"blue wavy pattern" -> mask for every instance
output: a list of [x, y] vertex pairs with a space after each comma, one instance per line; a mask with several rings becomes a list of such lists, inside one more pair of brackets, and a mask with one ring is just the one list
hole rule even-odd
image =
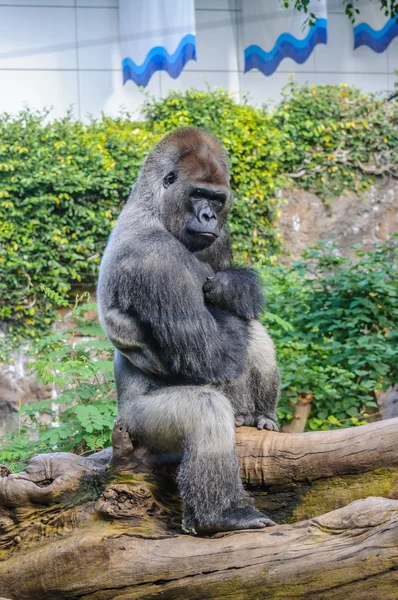
[[194, 35], [188, 34], [182, 38], [175, 52], [170, 55], [164, 47], [158, 46], [151, 49], [148, 53], [142, 65], [137, 65], [132, 59], [128, 57], [122, 60], [123, 76], [123, 84], [128, 80], [132, 80], [139, 86], [145, 87], [148, 83], [154, 72], [161, 70], [167, 71], [172, 78], [177, 78], [180, 74], [186, 63], [190, 60], [196, 60], [196, 39]]
[[360, 23], [354, 27], [354, 49], [355, 49], [363, 45], [367, 46], [377, 53], [383, 53], [393, 39], [398, 36], [398, 24], [395, 18], [390, 18], [381, 30], [378, 31], [374, 30], [371, 26], [366, 23]]
[[327, 19], [319, 18], [316, 22], [309, 30], [308, 34], [303, 40], [299, 40], [289, 33], [284, 33], [279, 36], [273, 48], [270, 52], [266, 52], [260, 47], [256, 45], [252, 45], [245, 49], [245, 72], [255, 68], [261, 71], [268, 76], [275, 71], [282, 60], [288, 57], [300, 64], [304, 63], [308, 58], [316, 45], [322, 43], [327, 44]]

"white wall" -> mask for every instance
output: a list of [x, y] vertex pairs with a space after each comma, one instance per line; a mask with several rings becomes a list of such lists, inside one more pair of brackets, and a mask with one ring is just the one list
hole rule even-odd
[[[118, 42], [118, 0], [0, 0], [0, 110], [16, 112], [26, 104], [34, 108], [53, 106], [52, 116], [62, 116], [72, 105], [74, 117], [86, 118], [88, 114], [99, 116], [102, 111], [115, 115], [123, 106], [131, 111], [138, 111], [143, 95], [132, 81], [122, 86], [121, 60]], [[155, 73], [146, 89], [157, 97], [165, 95], [170, 89], [199, 88], [222, 86], [239, 95], [247, 91], [255, 104], [279, 98], [281, 89], [293, 71], [298, 81], [317, 84], [346, 82], [361, 87], [366, 91], [382, 91], [393, 88], [394, 70], [398, 68], [398, 37], [393, 41], [386, 52], [378, 54], [365, 47], [352, 51], [352, 30], [348, 18], [343, 13], [342, 0], [329, 0], [328, 21], [328, 46], [318, 45], [306, 63], [299, 65], [286, 58], [270, 78], [256, 71], [243, 74], [243, 50], [241, 39], [242, 0], [196, 0], [197, 50], [198, 62], [189, 62], [179, 78], [174, 80], [165, 72]]]

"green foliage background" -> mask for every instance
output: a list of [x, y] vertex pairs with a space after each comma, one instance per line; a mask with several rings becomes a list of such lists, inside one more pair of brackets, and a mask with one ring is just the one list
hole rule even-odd
[[166, 132], [183, 125], [197, 125], [207, 128], [222, 140], [231, 156], [232, 186], [236, 200], [231, 222], [236, 255], [245, 261], [265, 259], [279, 250], [278, 236], [273, 225], [276, 213], [275, 192], [282, 183], [278, 170], [278, 160], [281, 154], [281, 136], [270, 117], [264, 111], [238, 104], [225, 91], [208, 92], [190, 91], [183, 94], [172, 93], [163, 103], [147, 102], [144, 122], [133, 122], [127, 116], [117, 119], [106, 118], [86, 125], [68, 118], [48, 123], [45, 115], [26, 111], [15, 117], [3, 115], [0, 123], [0, 320], [7, 323], [13, 346], [25, 335], [33, 339], [50, 324], [54, 314], [52, 304], [38, 291], [41, 283], [62, 295], [78, 285], [86, 288], [95, 285], [101, 255], [112, 227], [127, 197], [143, 160], [153, 145]]
[[[128, 114], [84, 124], [67, 118], [49, 122], [48, 115], [25, 111], [16, 116], [0, 116], [0, 320], [7, 335], [1, 340], [0, 358], [27, 338], [34, 342], [36, 355], [34, 368], [44, 381], [56, 381], [65, 391], [53, 406], [51, 401], [23, 407], [19, 420], [19, 438], [12, 435], [3, 450], [3, 460], [20, 462], [33, 451], [55, 448], [85, 452], [106, 445], [115, 412], [110, 346], [106, 340], [99, 338], [98, 326], [84, 321], [84, 310], [77, 307], [69, 336], [96, 336], [89, 342], [72, 348], [64, 343], [66, 334], [48, 334], [57, 305], [69, 305], [76, 292], [95, 285], [103, 247], [135, 179], [143, 159], [163, 134], [179, 126], [200, 126], [219, 136], [231, 158], [231, 181], [235, 202], [230, 221], [235, 258], [263, 267], [268, 308], [264, 320], [276, 341], [283, 375], [283, 393], [278, 416], [284, 424], [290, 420], [299, 394], [311, 394], [314, 398], [309, 427], [314, 429], [362, 423], [368, 406], [374, 403], [373, 392], [396, 380], [397, 304], [397, 253], [395, 240], [368, 254], [358, 249], [354, 264], [326, 246], [312, 250], [290, 269], [276, 266], [282, 243], [275, 224], [284, 187], [294, 185], [316, 193], [326, 201], [347, 189], [361, 192], [374, 181], [376, 172], [398, 176], [398, 104], [345, 86], [301, 86], [288, 85], [282, 102], [273, 111], [238, 102], [224, 90], [173, 92], [161, 102], [146, 100], [142, 121], [133, 121]], [[45, 411], [52, 417], [47, 426], [36, 417]]]
[[[354, 259], [342, 258], [331, 244], [324, 243], [305, 252], [302, 260], [294, 263], [291, 267], [275, 266], [262, 270], [267, 309], [262, 318], [276, 344], [282, 379], [282, 392], [278, 410], [280, 425], [287, 424], [293, 417], [295, 404], [300, 397], [310, 396], [312, 400], [311, 414], [307, 425], [312, 431], [366, 423], [368, 408], [377, 407], [374, 393], [398, 381], [398, 234], [367, 253], [357, 246]], [[16, 469], [21, 468], [32, 453], [58, 450], [85, 453], [108, 445], [116, 412], [115, 391], [113, 376], [113, 350], [98, 324], [87, 319], [87, 311], [95, 309], [95, 304], [87, 304], [85, 295], [76, 299], [74, 306], [69, 305], [58, 293], [41, 286], [49, 300], [59, 306], [70, 308], [70, 328], [43, 337], [33, 348], [32, 369], [43, 383], [55, 383], [62, 391], [56, 399], [45, 400], [23, 406], [17, 415], [18, 435], [12, 430], [1, 442], [0, 459]]]
[[[279, 407], [279, 417], [282, 423], [291, 420], [298, 396], [312, 396], [312, 408], [308, 425], [309, 429], [321, 429], [366, 423], [367, 409], [378, 406], [373, 392], [387, 388], [398, 380], [398, 234], [389, 240], [376, 245], [374, 250], [366, 252], [359, 245], [354, 248], [355, 254], [353, 259], [340, 256], [337, 246], [326, 242], [304, 252], [302, 260], [296, 262], [290, 267], [281, 266], [269, 268], [264, 274], [267, 309], [270, 313], [264, 314], [264, 321], [276, 343], [282, 374], [282, 395]], [[288, 329], [280, 319], [290, 324]]]
[[282, 189], [293, 175], [295, 185], [316, 192], [325, 199], [346, 189], [363, 190], [375, 177], [363, 169], [367, 164], [383, 172], [398, 173], [398, 105], [344, 86], [298, 86], [292, 83], [286, 90], [284, 99], [274, 112], [255, 108], [244, 102], [240, 104], [224, 90], [174, 92], [160, 102], [148, 100], [143, 108], [143, 121], [133, 121], [128, 114], [83, 124], [68, 117], [48, 123], [47, 114], [24, 111], [17, 116], [2, 115], [0, 121], [0, 321], [4, 323], [9, 334], [7, 341], [14, 346], [25, 337], [33, 339], [48, 328], [54, 317], [53, 306], [38, 289], [43, 284], [62, 295], [77, 287], [86, 289], [95, 285], [101, 255], [110, 231], [129, 193], [143, 159], [161, 136], [179, 126], [200, 126], [219, 136], [229, 153], [231, 162], [231, 181], [235, 202], [230, 221], [235, 258], [264, 265], [272, 263], [280, 250], [280, 239], [275, 224]]
[[327, 201], [333, 196], [339, 195], [346, 189], [361, 192], [370, 186], [376, 174], [391, 174], [398, 177], [398, 103], [388, 102], [373, 94], [365, 94], [359, 90], [346, 84], [318, 86], [298, 86], [294, 83], [286, 87], [283, 99], [274, 115], [274, 122], [282, 133], [284, 150], [280, 160], [280, 168], [297, 186], [315, 193]]

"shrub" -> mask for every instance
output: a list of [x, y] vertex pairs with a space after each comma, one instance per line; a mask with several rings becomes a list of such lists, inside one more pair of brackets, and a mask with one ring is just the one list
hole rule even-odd
[[[384, 389], [398, 380], [397, 348], [398, 340], [398, 235], [366, 253], [357, 246], [355, 259], [341, 258], [332, 246], [321, 245], [306, 252], [303, 259], [290, 267], [273, 267], [263, 274], [267, 305], [263, 319], [276, 343], [282, 375], [282, 395], [277, 414], [282, 425], [292, 418], [295, 404], [300, 396], [310, 395], [313, 399], [308, 429], [324, 429], [365, 423], [367, 407], [376, 405], [373, 391]], [[32, 453], [54, 450], [88, 452], [108, 445], [116, 411], [111, 344], [104, 338], [99, 324], [85, 319], [86, 310], [95, 308], [94, 304], [80, 304], [84, 297], [71, 306], [70, 329], [46, 336], [34, 346], [32, 367], [43, 383], [54, 382], [63, 390], [57, 399], [46, 400], [23, 406], [19, 414], [18, 435], [13, 430], [1, 444], [0, 461], [10, 462], [14, 469], [20, 468]], [[66, 301], [51, 290], [44, 289], [49, 301], [64, 306]], [[67, 335], [73, 343], [64, 344]], [[43, 423], [43, 413], [50, 418]]]
[[23, 337], [36, 338], [39, 331], [47, 329], [54, 316], [53, 306], [38, 288], [41, 282], [62, 295], [70, 290], [72, 285], [94, 285], [101, 254], [112, 226], [128, 193], [140, 164], [153, 142], [153, 137], [145, 130], [127, 121], [105, 119], [87, 126], [67, 118], [49, 123], [45, 122], [45, 115], [26, 111], [15, 117], [3, 115], [0, 122], [0, 321], [6, 322], [14, 345]]
[[[46, 296], [58, 305], [69, 308], [69, 328], [45, 336], [31, 348], [32, 358], [31, 369], [43, 384], [54, 383], [61, 391], [57, 397], [32, 403], [22, 406], [18, 414], [18, 433], [12, 429], [1, 441], [0, 459], [10, 464], [13, 469], [17, 470], [24, 467], [28, 458], [34, 453], [58, 451], [74, 451], [81, 454], [109, 446], [111, 432], [117, 412], [113, 371], [113, 347], [105, 337], [100, 325], [86, 318], [87, 311], [96, 310], [95, 303], [85, 303], [88, 293], [77, 297], [73, 306], [53, 290], [45, 288]], [[68, 337], [70, 343], [64, 343]]]
[[239, 105], [225, 91], [205, 92], [191, 91], [183, 94], [172, 94], [162, 103], [148, 101], [145, 108], [146, 123], [131, 122], [127, 116], [115, 119], [105, 118], [85, 125], [68, 117], [48, 123], [46, 114], [24, 111], [17, 116], [3, 115], [0, 119], [0, 318], [6, 324], [13, 346], [25, 337], [37, 339], [38, 333], [46, 330], [54, 317], [53, 306], [39, 290], [40, 282], [60, 294], [66, 294], [74, 285], [84, 289], [95, 285], [101, 255], [112, 227], [127, 197], [143, 160], [155, 142], [167, 131], [175, 127], [189, 124], [203, 126], [219, 136], [231, 155], [232, 181], [236, 202], [231, 222], [235, 252], [240, 259], [264, 261], [278, 250], [277, 236], [272, 224], [275, 217], [276, 200], [274, 193], [279, 184], [277, 177], [280, 135], [265, 114], [249, 106]]
[[354, 259], [341, 257], [336, 248], [325, 243], [305, 252], [303, 260], [295, 263], [291, 268], [279, 267], [267, 271], [265, 286], [268, 310], [290, 323], [294, 327], [286, 330], [276, 319], [264, 319], [276, 343], [282, 371], [282, 398], [280, 406], [280, 416], [283, 421], [291, 419], [295, 403], [300, 395], [312, 394], [314, 398], [309, 427], [314, 428], [354, 423], [363, 418], [367, 406], [376, 406], [373, 391], [385, 389], [398, 380], [397, 348], [398, 338], [398, 236], [393, 236], [391, 240], [378, 244], [374, 250], [366, 252], [357, 246]]
[[302, 86], [292, 82], [285, 88], [283, 99], [274, 114], [274, 124], [283, 132], [284, 144], [284, 152], [280, 160], [281, 170], [290, 175], [295, 185], [314, 192], [326, 200], [331, 196], [341, 194], [346, 188], [358, 192], [367, 188], [376, 174], [391, 173], [398, 177], [398, 103], [386, 101], [374, 94], [365, 94], [358, 89], [347, 85]]

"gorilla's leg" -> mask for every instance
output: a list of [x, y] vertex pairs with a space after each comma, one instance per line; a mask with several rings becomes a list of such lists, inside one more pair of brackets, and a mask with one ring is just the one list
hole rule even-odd
[[250, 327], [250, 340], [248, 348], [248, 362], [245, 374], [236, 381], [223, 388], [225, 393], [231, 401], [235, 414], [235, 422], [237, 426], [245, 425], [256, 426], [260, 429], [266, 429], [278, 431], [277, 419], [275, 411], [279, 397], [280, 387], [280, 377], [273, 343], [265, 328], [258, 321], [252, 321]]
[[[132, 437], [155, 452], [170, 453], [182, 452], [183, 456], [178, 475], [178, 482], [184, 505], [184, 526], [186, 530], [206, 533], [251, 528], [262, 528], [273, 523], [267, 516], [253, 508], [251, 500], [244, 490], [239, 473], [239, 466], [235, 448], [235, 427], [233, 411], [230, 403], [224, 395], [210, 387], [174, 386], [149, 390], [142, 395], [135, 394], [142, 386], [138, 380], [145, 377], [126, 364], [123, 373], [117, 373], [119, 409], [119, 418], [127, 427]], [[118, 361], [120, 365], [124, 357], [120, 357]]]

